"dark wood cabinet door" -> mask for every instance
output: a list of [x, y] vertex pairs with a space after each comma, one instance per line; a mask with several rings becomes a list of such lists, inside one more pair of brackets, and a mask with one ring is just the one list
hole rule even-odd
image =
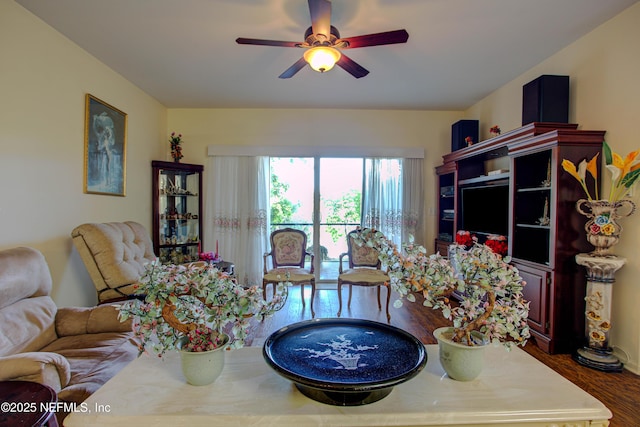
[[549, 306], [548, 301], [550, 282], [550, 272], [543, 270], [537, 269], [521, 264], [515, 264], [519, 271], [521, 276], [526, 283], [523, 290], [524, 298], [530, 303], [529, 319], [529, 325], [532, 330], [545, 334], [549, 333], [549, 322], [547, 310]]

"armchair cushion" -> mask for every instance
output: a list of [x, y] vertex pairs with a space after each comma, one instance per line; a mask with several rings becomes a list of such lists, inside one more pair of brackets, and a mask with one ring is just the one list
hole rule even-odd
[[389, 281], [389, 276], [382, 271], [377, 269], [363, 267], [361, 268], [347, 269], [340, 274], [340, 278], [343, 283], [361, 284], [365, 284], [369, 283], [376, 284], [384, 283]]
[[69, 383], [71, 372], [69, 363], [64, 356], [56, 353], [48, 352], [29, 352], [0, 357], [0, 380], [20, 380], [38, 382], [49, 386], [58, 392]]
[[310, 271], [309, 269], [299, 268], [290, 268], [282, 267], [280, 268], [272, 269], [266, 274], [264, 276], [263, 280], [268, 283], [276, 283], [287, 280], [293, 283], [308, 282], [315, 277]]
[[10, 355], [15, 353], [37, 351], [57, 338], [54, 325], [54, 321], [57, 308], [52, 299], [46, 295], [41, 297], [29, 298], [16, 302], [10, 306], [0, 309], [0, 317], [2, 321], [0, 327], [0, 356]]
[[118, 319], [118, 311], [115, 305], [102, 305], [95, 307], [70, 307], [58, 309], [55, 321], [56, 332], [59, 337], [110, 332], [128, 332], [132, 331], [132, 326], [131, 321], [121, 322]]
[[41, 350], [58, 353], [68, 361], [71, 369], [71, 377], [68, 384], [58, 395], [61, 400], [80, 403], [88, 397], [109, 379], [118, 373], [124, 366], [137, 357], [138, 353], [137, 343], [130, 332], [106, 332], [82, 335], [73, 335], [62, 337]]

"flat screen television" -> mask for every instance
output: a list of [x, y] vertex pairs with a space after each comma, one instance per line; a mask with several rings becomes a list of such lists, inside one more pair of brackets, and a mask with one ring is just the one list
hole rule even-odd
[[492, 184], [462, 187], [460, 192], [461, 202], [461, 225], [460, 229], [472, 232], [478, 234], [495, 234], [508, 236], [509, 206], [509, 189], [508, 182], [501, 182]]

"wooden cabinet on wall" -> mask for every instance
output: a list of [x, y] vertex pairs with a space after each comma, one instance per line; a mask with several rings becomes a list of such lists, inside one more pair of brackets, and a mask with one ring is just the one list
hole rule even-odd
[[202, 245], [202, 179], [203, 165], [198, 165], [159, 161], [152, 161], [153, 225], [152, 236], [155, 253], [163, 263], [181, 264], [198, 260]]
[[552, 353], [569, 352], [581, 345], [584, 334], [584, 301], [586, 282], [585, 274], [576, 264], [574, 255], [593, 250], [586, 240], [583, 226], [586, 220], [575, 209], [575, 202], [585, 195], [578, 182], [561, 168], [562, 159], [569, 159], [575, 164], [592, 157], [601, 150], [605, 132], [578, 130], [576, 124], [548, 123], [532, 123], [502, 135], [444, 156], [444, 165], [456, 164], [456, 184], [455, 230], [466, 230], [478, 235], [480, 239], [488, 234], [505, 234], [509, 242], [509, 254], [527, 284], [524, 289], [525, 298], [530, 302], [530, 326], [533, 337], [542, 350]]

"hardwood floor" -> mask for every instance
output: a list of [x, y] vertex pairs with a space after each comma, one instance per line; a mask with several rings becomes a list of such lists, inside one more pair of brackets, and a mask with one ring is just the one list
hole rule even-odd
[[[626, 370], [621, 373], [604, 373], [578, 364], [567, 354], [550, 355], [543, 352], [531, 341], [523, 348], [531, 355], [598, 399], [613, 412], [610, 427], [640, 427], [640, 377]], [[421, 306], [421, 302], [411, 303], [406, 302], [401, 308], [394, 308], [393, 304], [397, 296], [392, 292], [390, 306], [391, 320], [390, 324], [403, 329], [413, 334], [425, 344], [436, 344], [435, 339], [431, 333], [435, 328], [448, 325], [448, 321], [438, 313]], [[301, 295], [299, 286], [291, 287], [286, 306], [272, 317], [260, 323], [256, 322], [248, 341], [250, 346], [261, 346], [269, 335], [284, 326], [312, 318], [310, 307], [310, 287], [306, 287], [305, 294], [306, 306], [302, 305]], [[343, 287], [343, 308], [342, 317], [361, 318], [386, 323], [384, 305], [386, 298], [386, 290], [381, 291], [383, 310], [378, 311], [375, 288], [354, 287], [352, 304], [350, 309], [346, 307], [348, 294], [347, 287]], [[317, 318], [335, 317], [338, 310], [338, 298], [336, 289], [318, 289], [315, 296], [314, 309]]]

